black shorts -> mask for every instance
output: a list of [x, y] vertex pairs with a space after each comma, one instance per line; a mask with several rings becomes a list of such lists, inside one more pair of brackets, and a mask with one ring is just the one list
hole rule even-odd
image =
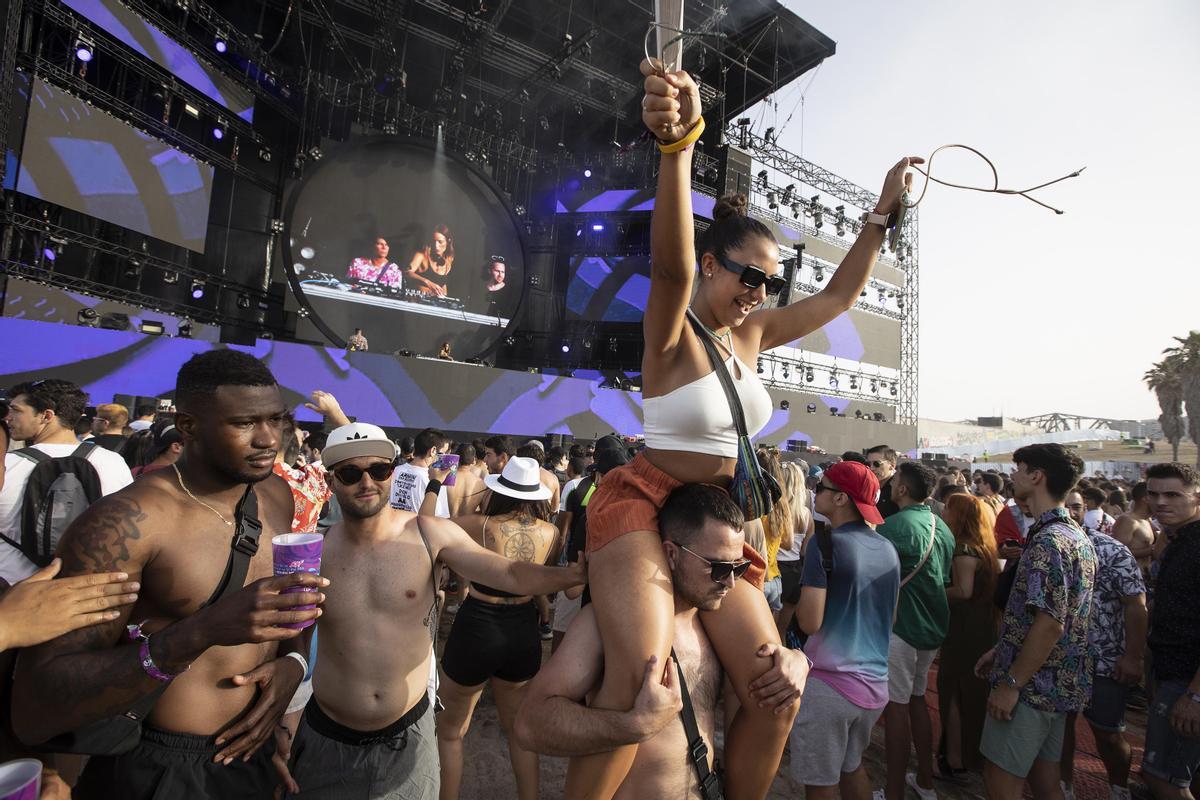
[[227, 766], [212, 761], [219, 748], [213, 744], [215, 737], [209, 737], [172, 733], [144, 726], [141, 741], [132, 751], [116, 756], [93, 756], [89, 760], [71, 797], [84, 800], [159, 800], [167, 798], [226, 800], [259, 800], [272, 797], [278, 779], [270, 761], [274, 749], [274, 737], [270, 738], [247, 762], [236, 760]]
[[457, 612], [442, 657], [442, 669], [451, 680], [463, 686], [477, 686], [492, 677], [515, 683], [530, 680], [540, 668], [542, 649], [538, 626], [538, 611], [533, 601], [512, 605], [488, 603], [469, 596]]
[[782, 580], [782, 603], [794, 605], [799, 603], [801, 588], [801, 579], [803, 572], [803, 559], [792, 561], [777, 561]]

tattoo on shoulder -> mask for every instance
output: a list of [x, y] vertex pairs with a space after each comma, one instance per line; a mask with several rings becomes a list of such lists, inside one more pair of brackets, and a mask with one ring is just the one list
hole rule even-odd
[[141, 538], [142, 533], [138, 525], [148, 519], [136, 499], [116, 496], [107, 498], [90, 508], [86, 514], [69, 528], [64, 540], [63, 555], [65, 570], [71, 573], [104, 572], [119, 571], [126, 568], [131, 557], [129, 550], [130, 542]]

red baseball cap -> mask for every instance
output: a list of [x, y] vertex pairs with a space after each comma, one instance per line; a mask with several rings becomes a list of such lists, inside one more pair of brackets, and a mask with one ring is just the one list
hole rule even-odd
[[877, 477], [865, 464], [851, 461], [842, 461], [831, 466], [824, 473], [825, 479], [839, 490], [846, 493], [853, 501], [866, 522], [881, 525], [884, 521], [876, 506], [880, 496], [880, 488]]

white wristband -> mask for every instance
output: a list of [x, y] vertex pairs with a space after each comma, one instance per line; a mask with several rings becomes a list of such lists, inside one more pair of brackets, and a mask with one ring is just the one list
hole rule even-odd
[[307, 677], [309, 670], [308, 662], [304, 656], [297, 652], [289, 652], [284, 656], [296, 659], [298, 663], [302, 666], [303, 672], [303, 676]]

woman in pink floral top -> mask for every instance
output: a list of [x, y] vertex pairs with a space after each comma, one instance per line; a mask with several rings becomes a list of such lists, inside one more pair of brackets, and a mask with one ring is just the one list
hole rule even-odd
[[375, 257], [371, 258], [355, 258], [347, 270], [347, 278], [360, 281], [373, 282], [387, 287], [400, 288], [402, 283], [403, 272], [397, 263], [391, 262], [388, 258], [390, 247], [386, 239], [379, 237], [374, 242]]

